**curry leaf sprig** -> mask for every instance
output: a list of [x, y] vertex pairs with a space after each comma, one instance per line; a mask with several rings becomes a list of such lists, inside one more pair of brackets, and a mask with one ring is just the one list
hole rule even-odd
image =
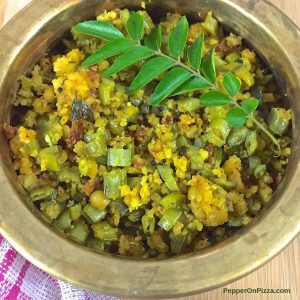
[[[150, 98], [149, 103], [155, 105], [170, 97], [191, 92], [202, 91], [199, 101], [204, 106], [230, 106], [226, 118], [229, 125], [236, 128], [242, 127], [248, 118], [252, 120], [260, 130], [266, 134], [279, 149], [279, 142], [266, 127], [255, 118], [253, 114], [259, 105], [259, 100], [252, 98], [246, 99], [239, 103], [236, 98], [241, 88], [241, 81], [229, 71], [224, 75], [221, 88], [217, 83], [217, 76], [215, 64], [215, 50], [210, 51], [203, 59], [204, 35], [200, 34], [193, 44], [187, 48], [189, 25], [187, 18], [183, 16], [171, 33], [168, 40], [168, 54], [162, 53], [162, 35], [160, 27], [155, 27], [146, 37], [144, 30], [144, 21], [141, 15], [132, 11], [126, 25], [126, 29], [128, 36], [126, 36], [109, 22], [99, 21], [89, 21], [77, 24], [73, 27], [73, 31], [103, 39], [108, 42], [82, 63], [82, 67], [89, 67], [103, 60], [113, 57], [117, 57], [114, 62], [101, 76], [109, 77], [139, 62], [145, 62], [128, 89], [129, 94], [134, 93], [152, 81], [157, 80], [158, 76], [162, 76]], [[182, 59], [186, 54], [188, 64], [184, 63]]]

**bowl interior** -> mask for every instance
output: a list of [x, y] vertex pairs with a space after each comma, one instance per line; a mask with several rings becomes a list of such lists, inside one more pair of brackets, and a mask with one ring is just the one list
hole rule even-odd
[[[146, 9], [157, 19], [169, 12], [177, 12], [188, 15], [191, 20], [196, 20], [212, 9], [220, 22], [244, 38], [257, 50], [273, 71], [282, 92], [290, 102], [294, 114], [293, 127], [293, 151], [286, 175], [275, 193], [271, 202], [251, 224], [229, 239], [199, 253], [193, 253], [165, 260], [134, 260], [97, 254], [68, 240], [54, 231], [41, 219], [41, 215], [33, 206], [29, 206], [25, 192], [18, 182], [12, 167], [7, 142], [1, 132], [0, 174], [2, 197], [0, 201], [0, 232], [29, 260], [44, 270], [56, 276], [82, 287], [108, 294], [130, 297], [161, 297], [186, 294], [202, 291], [231, 281], [251, 271], [268, 260], [280, 250], [300, 231], [300, 204], [298, 198], [297, 176], [299, 176], [299, 152], [300, 102], [296, 100], [299, 93], [300, 71], [300, 61], [298, 55], [300, 48], [299, 31], [291, 21], [276, 9], [264, 1], [194, 0], [187, 2], [179, 0], [152, 0]], [[17, 90], [17, 78], [33, 66], [56, 41], [76, 23], [114, 8], [131, 8], [140, 7], [140, 1], [122, 0], [109, 1], [89, 0], [74, 0], [66, 1], [55, 0], [51, 1], [36, 1], [18, 15], [0, 34], [0, 40], [5, 47], [0, 54], [0, 123], [9, 121], [11, 106]], [[75, 266], [80, 272], [74, 272]]]

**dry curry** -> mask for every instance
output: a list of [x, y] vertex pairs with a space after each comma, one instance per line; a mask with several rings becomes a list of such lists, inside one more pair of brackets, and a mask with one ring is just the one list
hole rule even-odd
[[[240, 37], [232, 33], [226, 34], [210, 11], [203, 21], [189, 26], [186, 44], [191, 45], [202, 32], [204, 37], [203, 58], [211, 49], [215, 49], [214, 61], [217, 74], [217, 85], [222, 88], [222, 79], [228, 70], [240, 80], [241, 89], [236, 96], [236, 100], [242, 102], [250, 97], [259, 98], [260, 105], [254, 116], [275, 135], [280, 143], [280, 150], [276, 149], [266, 134], [258, 129], [256, 124], [249, 118], [241, 128], [232, 128], [226, 120], [227, 106], [205, 107], [198, 101], [202, 91], [195, 91], [172, 97], [157, 105], [149, 105], [149, 98], [160, 78], [132, 94], [127, 94], [127, 89], [146, 60], [109, 77], [101, 76], [114, 63], [114, 58], [105, 59], [87, 68], [82, 68], [81, 63], [107, 42], [100, 39], [72, 31], [72, 37], [63, 40], [58, 48], [46, 55], [26, 76], [21, 76], [11, 124], [3, 127], [9, 141], [14, 168], [22, 185], [28, 193], [30, 199], [46, 218], [58, 229], [74, 240], [95, 250], [136, 257], [162, 257], [200, 250], [228, 237], [241, 227], [247, 225], [269, 200], [283, 177], [291, 150], [290, 128], [291, 112], [282, 98], [272, 75], [253, 50], [245, 46]], [[126, 9], [105, 12], [96, 19], [108, 22], [124, 33], [130, 12]], [[177, 14], [169, 14], [159, 24], [162, 34], [162, 47], [166, 52], [168, 37], [182, 17]], [[144, 22], [144, 35], [148, 36], [156, 26], [145, 10], [138, 11]]]

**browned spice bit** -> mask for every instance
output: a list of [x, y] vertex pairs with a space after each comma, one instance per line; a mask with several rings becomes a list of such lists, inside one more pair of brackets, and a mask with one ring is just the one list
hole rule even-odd
[[17, 128], [14, 127], [5, 123], [4, 122], [3, 128], [3, 132], [6, 138], [10, 140], [11, 139], [15, 137], [17, 133]]
[[83, 189], [84, 193], [88, 196], [90, 196], [91, 193], [95, 190], [95, 186], [96, 186], [95, 180], [89, 180], [85, 185], [84, 183]]
[[70, 137], [67, 141], [67, 145], [68, 149], [72, 150], [74, 145], [80, 140], [81, 140], [83, 135], [84, 129], [83, 124], [81, 120], [73, 122], [72, 123], [70, 131]]
[[218, 44], [217, 49], [217, 50], [223, 53], [226, 53], [230, 51], [232, 49], [227, 45], [226, 38], [225, 38]]
[[164, 123], [167, 125], [172, 125], [173, 123], [173, 117], [168, 115], [168, 116], [165, 117]]
[[90, 67], [90, 68], [92, 71], [97, 72], [99, 69], [97, 64]]
[[140, 169], [143, 165], [144, 167], [144, 161], [139, 155], [135, 155], [133, 158], [133, 166], [138, 169]]
[[[98, 90], [96, 88], [92, 88], [90, 89], [90, 93], [93, 97], [97, 98], [98, 96]], [[93, 105], [94, 104], [95, 104], [94, 102], [91, 106], [94, 110]]]
[[207, 162], [211, 164], [213, 163], [214, 158], [213, 156], [214, 148], [212, 144], [209, 144], [206, 148], [207, 152], [208, 150], [208, 155]]
[[147, 135], [147, 131], [145, 126], [143, 125], [139, 127], [138, 127], [135, 133], [135, 139], [139, 141], [140, 142], [145, 142], [146, 137]]
[[87, 77], [89, 81], [91, 84], [91, 85], [95, 86], [97, 82], [98, 83], [100, 79], [100, 77], [99, 73], [92, 70], [89, 70], [87, 73]]

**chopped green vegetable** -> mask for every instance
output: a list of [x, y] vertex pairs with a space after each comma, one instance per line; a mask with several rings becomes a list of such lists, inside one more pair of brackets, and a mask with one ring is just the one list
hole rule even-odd
[[178, 191], [179, 189], [175, 178], [174, 175], [173, 169], [169, 166], [165, 165], [158, 165], [157, 167], [161, 177], [164, 181], [167, 187], [171, 192]]
[[155, 223], [156, 223], [154, 215], [147, 210], [145, 214], [142, 218], [141, 220], [142, 224], [143, 231], [146, 235], [147, 233], [152, 234], [154, 232], [155, 228]]
[[245, 146], [247, 150], [247, 154], [250, 156], [255, 152], [258, 147], [258, 142], [257, 135], [256, 131], [250, 131], [247, 136], [245, 142]]
[[61, 230], [65, 230], [70, 228], [71, 227], [71, 223], [72, 221], [69, 212], [69, 210], [65, 210], [65, 211], [61, 213], [61, 214], [54, 222], [54, 226]]
[[80, 176], [78, 167], [74, 166], [70, 167], [62, 167], [59, 173], [58, 174], [58, 180], [61, 182], [69, 183], [73, 182], [75, 183], [79, 183], [80, 179]]
[[268, 116], [267, 121], [269, 128], [276, 134], [277, 134], [281, 136], [286, 132], [289, 125], [289, 120], [290, 122], [291, 117], [290, 113], [286, 110], [282, 108], [272, 108]]
[[107, 213], [107, 211], [105, 210], [101, 210], [92, 206], [92, 205], [89, 204], [85, 206], [83, 210], [83, 215], [88, 221], [92, 223], [96, 223], [104, 219]]
[[114, 200], [120, 197], [120, 186], [127, 183], [127, 175], [125, 170], [121, 169], [116, 169], [111, 171], [104, 176], [104, 192], [109, 199], [113, 199]]
[[162, 217], [158, 223], [159, 226], [165, 230], [168, 231], [172, 229], [176, 222], [178, 220], [182, 213], [182, 211], [176, 208], [167, 208], [169, 209], [165, 210]]
[[60, 171], [60, 165], [58, 160], [60, 155], [61, 155], [61, 148], [57, 146], [53, 146], [51, 147], [45, 148], [40, 151], [39, 156], [39, 158], [42, 172], [46, 170], [58, 172]]
[[178, 106], [178, 110], [181, 112], [192, 112], [196, 111], [201, 107], [201, 103], [200, 103], [199, 99], [195, 98], [186, 98], [188, 99], [183, 99], [179, 100], [176, 102]]
[[74, 240], [77, 242], [82, 244], [85, 243], [86, 240], [88, 236], [89, 232], [88, 226], [84, 223], [75, 223], [72, 228], [68, 231], [68, 236], [69, 236]]
[[94, 234], [95, 238], [97, 238], [103, 241], [107, 241], [106, 242], [110, 241], [114, 241], [118, 240], [118, 229], [111, 226], [106, 222], [100, 222], [102, 223], [93, 224], [92, 227]]
[[107, 163], [109, 166], [120, 167], [130, 166], [132, 162], [131, 161], [132, 159], [131, 154], [131, 150], [129, 149], [108, 149], [108, 156]]
[[82, 211], [82, 205], [79, 203], [72, 206], [69, 208], [69, 212], [71, 220], [75, 221], [75, 220], [79, 219], [80, 215], [81, 217]]
[[89, 238], [87, 242], [87, 246], [98, 252], [100, 252], [100, 253], [104, 251], [104, 249], [105, 243], [102, 241], [98, 239], [94, 238]]
[[247, 127], [243, 127], [239, 128], [233, 128], [230, 133], [227, 139], [227, 143], [230, 147], [242, 144], [246, 139], [249, 131]]
[[186, 197], [182, 194], [178, 192], [173, 192], [163, 197], [160, 201], [160, 203], [165, 209], [173, 207], [178, 208], [180, 208], [182, 204]]
[[128, 217], [128, 219], [132, 222], [136, 222], [140, 221], [144, 213], [144, 211], [142, 210], [136, 210], [132, 212], [131, 212]]
[[31, 193], [30, 191], [30, 196], [29, 194], [31, 200], [34, 201], [44, 200], [48, 200], [52, 198], [53, 197], [51, 196], [56, 194], [56, 190], [51, 186], [45, 186], [45, 187], [34, 189]]
[[170, 246], [170, 250], [172, 254], [179, 254], [183, 252], [186, 245], [186, 235], [177, 235], [179, 236], [175, 236], [172, 240], [171, 238]]

